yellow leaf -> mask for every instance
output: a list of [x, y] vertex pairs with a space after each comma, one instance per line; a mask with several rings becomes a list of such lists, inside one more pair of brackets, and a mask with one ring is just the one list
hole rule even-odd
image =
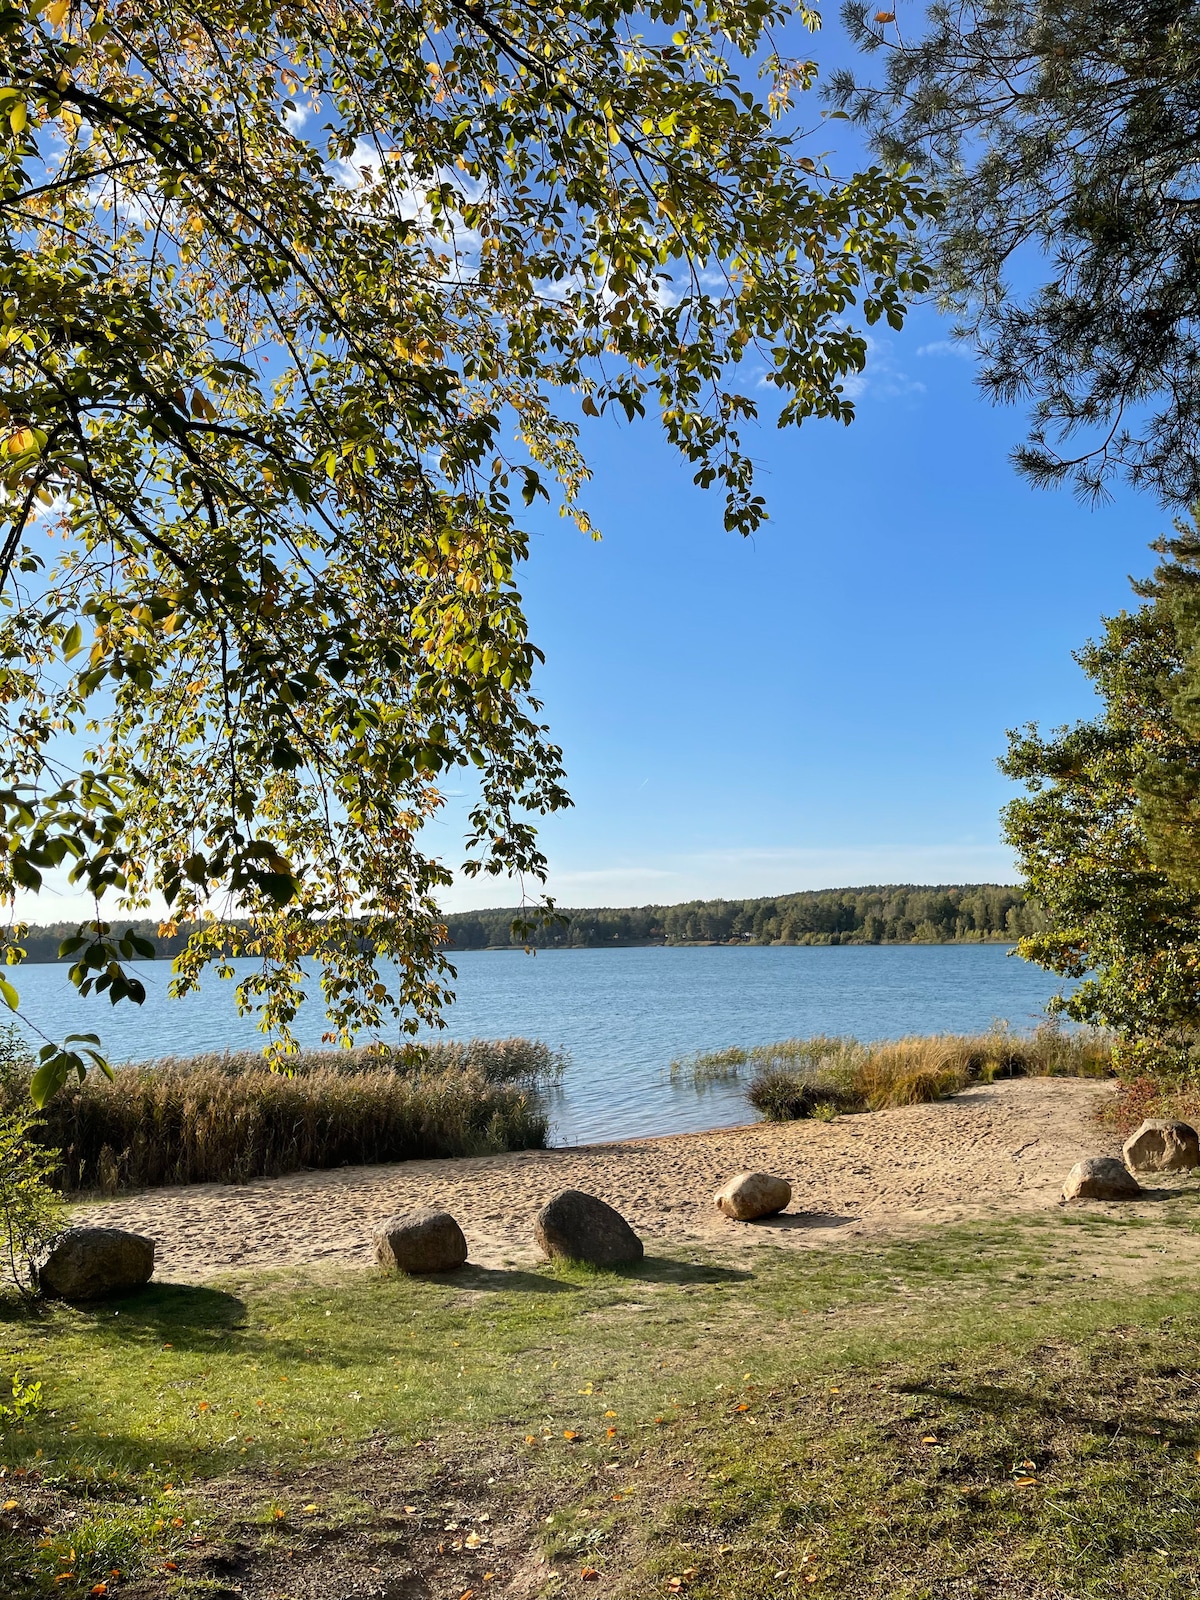
[[563, 1430], [563, 1438], [569, 1441], [577, 1439], [578, 1435], [576, 1431], [570, 1430]]
[[1027, 1476], [1015, 1479], [1013, 1484], [1018, 1487], [1023, 1487], [1036, 1486], [1039, 1481], [1036, 1477]]
[[27, 124], [28, 116], [26, 105], [24, 101], [19, 100], [9, 114], [10, 127], [14, 135], [22, 134]]
[[[615, 1418], [618, 1413], [614, 1410], [607, 1410], [604, 1414], [606, 1418]], [[1200, 1453], [1198, 1453], [1198, 1459], [1200, 1459]]]
[[46, 10], [46, 18], [53, 27], [61, 27], [68, 13], [70, 0], [55, 0]]

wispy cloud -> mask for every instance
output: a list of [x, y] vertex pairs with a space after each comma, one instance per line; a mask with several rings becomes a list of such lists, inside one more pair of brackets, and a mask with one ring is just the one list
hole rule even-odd
[[[748, 898], [812, 889], [890, 883], [1014, 882], [1016, 877], [1011, 854], [1003, 845], [966, 841], [932, 845], [884, 845], [868, 847], [746, 847], [678, 854], [649, 861], [630, 860], [588, 867], [552, 864], [548, 890], [564, 906], [663, 904], [693, 899]], [[492, 882], [484, 889], [478, 881], [460, 880], [444, 895], [443, 906], [448, 911], [515, 904], [521, 895], [516, 883]]]
[[918, 357], [936, 357], [947, 356], [970, 362], [975, 354], [968, 342], [952, 340], [936, 340], [917, 347], [916, 353]]
[[899, 363], [891, 340], [874, 334], [866, 334], [867, 358], [865, 370], [842, 381], [844, 391], [852, 400], [867, 397], [879, 400], [902, 399], [927, 392], [925, 384], [909, 375]]

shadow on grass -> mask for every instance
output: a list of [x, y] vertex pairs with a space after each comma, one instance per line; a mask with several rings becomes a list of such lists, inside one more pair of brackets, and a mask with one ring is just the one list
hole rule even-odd
[[1179, 1424], [1157, 1413], [1137, 1416], [1121, 1405], [1108, 1415], [1078, 1407], [1052, 1397], [1032, 1395], [1026, 1390], [986, 1384], [959, 1387], [928, 1382], [897, 1384], [895, 1393], [936, 1399], [967, 1408], [973, 1413], [1012, 1418], [1022, 1416], [1067, 1427], [1081, 1428], [1095, 1435], [1115, 1440], [1119, 1436], [1139, 1438], [1156, 1445], [1167, 1444], [1193, 1449], [1200, 1440], [1196, 1425]]
[[175, 1349], [206, 1349], [245, 1327], [246, 1305], [239, 1297], [206, 1285], [151, 1284], [144, 1289], [99, 1301], [78, 1303], [64, 1308], [79, 1323], [91, 1325], [108, 1340], [170, 1343]]
[[656, 1282], [682, 1284], [713, 1284], [749, 1281], [753, 1275], [749, 1270], [731, 1268], [709, 1264], [690, 1263], [664, 1257], [647, 1256], [640, 1262], [618, 1270], [621, 1277], [646, 1279]]
[[443, 1283], [452, 1287], [485, 1292], [517, 1292], [551, 1294], [580, 1291], [580, 1284], [526, 1270], [514, 1269], [487, 1268], [469, 1263], [452, 1273], [424, 1275], [428, 1281]]

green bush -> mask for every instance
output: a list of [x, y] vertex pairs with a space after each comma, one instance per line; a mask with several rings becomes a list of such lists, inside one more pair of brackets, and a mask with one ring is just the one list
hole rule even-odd
[[[42, 1248], [62, 1226], [62, 1201], [53, 1184], [58, 1155], [44, 1144], [44, 1123], [29, 1109], [0, 1113], [0, 1274], [25, 1296], [36, 1292], [35, 1261]], [[14, 1404], [18, 1397], [14, 1386]]]

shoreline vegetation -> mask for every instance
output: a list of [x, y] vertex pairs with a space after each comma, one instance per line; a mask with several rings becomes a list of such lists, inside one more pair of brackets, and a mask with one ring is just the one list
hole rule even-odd
[[[512, 931], [524, 913], [517, 907], [446, 914], [447, 950], [611, 948], [665, 945], [845, 945], [973, 943], [1009, 943], [1042, 930], [1042, 914], [1019, 887], [991, 884], [960, 885], [891, 885], [807, 891], [771, 897], [690, 901], [668, 906], [562, 909], [561, 920], [542, 927]], [[76, 922], [29, 927], [19, 941], [27, 963], [43, 964], [74, 959], [59, 954], [59, 945], [78, 931]], [[154, 959], [173, 959], [186, 946], [186, 930], [163, 937], [157, 920], [143, 919], [123, 924], [154, 946]]]
[[1026, 1037], [998, 1025], [987, 1034], [914, 1036], [869, 1044], [847, 1037], [795, 1038], [749, 1049], [733, 1048], [701, 1053], [671, 1062], [672, 1078], [692, 1081], [697, 1088], [739, 1080], [747, 1067], [753, 1074], [745, 1092], [748, 1101], [767, 1121], [830, 1120], [835, 1116], [931, 1102], [956, 1094], [976, 1083], [990, 1083], [1002, 1078], [1040, 1076], [1111, 1077], [1114, 1037], [1101, 1029], [1086, 1029], [1068, 1033], [1047, 1022]]
[[[442, 1042], [393, 1050], [304, 1050], [289, 1058], [287, 1073], [271, 1071], [261, 1056], [250, 1050], [174, 1058], [119, 1068], [112, 1083], [97, 1073], [65, 1089], [46, 1106], [36, 1131], [40, 1141], [60, 1155], [54, 1180], [64, 1192], [113, 1194], [130, 1189], [207, 1182], [237, 1183], [304, 1170], [545, 1148], [549, 1120], [537, 1090], [558, 1081], [566, 1065], [565, 1055], [535, 1041], [511, 1039], [496, 1041]], [[22, 1045], [10, 1032], [5, 1053], [5, 1109], [27, 1104], [31, 1061], [22, 1058]]]
[[[439, 1042], [387, 1049], [300, 1051], [277, 1073], [252, 1051], [213, 1053], [121, 1067], [112, 1083], [97, 1073], [65, 1090], [47, 1106], [35, 1136], [58, 1155], [55, 1183], [66, 1194], [115, 1194], [135, 1189], [210, 1182], [237, 1183], [302, 1171], [546, 1148], [550, 1120], [541, 1091], [562, 1081], [568, 1057], [535, 1040]], [[696, 1054], [671, 1063], [671, 1075], [700, 1089], [752, 1075], [745, 1090], [748, 1122], [752, 1108], [768, 1121], [818, 1119], [937, 1101], [976, 1084], [1014, 1076], [1111, 1076], [1112, 1038], [1097, 1029], [1066, 1033], [1048, 1023], [1029, 1036], [1014, 1035], [1003, 1024], [980, 1036], [933, 1035], [864, 1044], [851, 1038], [821, 1036]], [[5, 1110], [24, 1104], [33, 1063], [11, 1029], [3, 1050]]]

